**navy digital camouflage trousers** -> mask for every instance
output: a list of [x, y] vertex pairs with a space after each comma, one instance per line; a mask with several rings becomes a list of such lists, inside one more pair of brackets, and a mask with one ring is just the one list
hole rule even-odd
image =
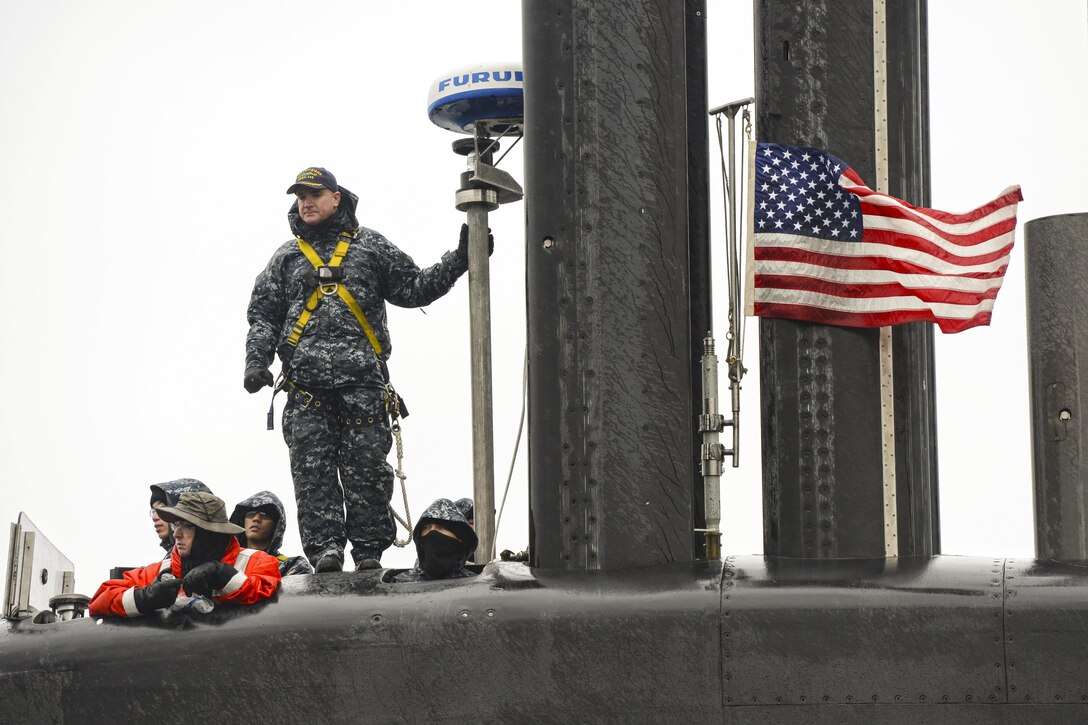
[[394, 485], [392, 468], [387, 460], [392, 440], [384, 403], [384, 390], [369, 388], [349, 388], [333, 390], [307, 390], [313, 399], [288, 386], [288, 401], [283, 414], [283, 434], [290, 451], [290, 462], [296, 497], [300, 534], [305, 554], [313, 565], [329, 552], [343, 560], [346, 541], [352, 542], [352, 557], [357, 564], [365, 558], [380, 559], [381, 553], [393, 543], [396, 527], [389, 506]]

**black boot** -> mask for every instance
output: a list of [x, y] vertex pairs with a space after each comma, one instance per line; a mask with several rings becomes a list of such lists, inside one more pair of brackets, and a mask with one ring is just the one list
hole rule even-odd
[[316, 573], [335, 572], [342, 571], [342, 560], [333, 554], [330, 553], [323, 556], [317, 563], [315, 567]]

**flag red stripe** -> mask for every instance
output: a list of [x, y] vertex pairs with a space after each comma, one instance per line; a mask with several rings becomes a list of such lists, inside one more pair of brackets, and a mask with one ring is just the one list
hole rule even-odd
[[816, 292], [851, 299], [899, 297], [909, 297], [918, 299], [926, 303], [937, 303], [967, 305], [977, 305], [982, 299], [996, 299], [999, 286], [988, 290], [967, 292], [931, 287], [911, 287], [895, 283], [843, 283], [796, 275], [757, 274], [755, 276], [755, 284], [757, 288], [768, 289], [772, 288]]
[[859, 181], [857, 186], [848, 185], [843, 187], [863, 200], [870, 197], [882, 197], [903, 208], [909, 209], [936, 220], [947, 223], [962, 223], [974, 221], [983, 218], [997, 210], [1011, 205], [1023, 200], [1022, 192], [1018, 186], [996, 198], [974, 209], [964, 212], [947, 212], [929, 208], [913, 206], [907, 202], [873, 190]]
[[[828, 255], [797, 247], [761, 246], [757, 244], [754, 250], [755, 261], [767, 260], [790, 261], [818, 265], [833, 268], [861, 270], [886, 270], [901, 274], [933, 275], [932, 270], [906, 261], [886, 257], [870, 256], [850, 256]], [[954, 275], [977, 279], [997, 278], [1004, 275], [1007, 264], [992, 272], [973, 272]], [[984, 261], [995, 261], [1001, 257]]]
[[[954, 244], [967, 247], [979, 244], [1015, 230], [1016, 224], [1016, 217], [1000, 220], [985, 228], [971, 233], [959, 234], [948, 232], [934, 225], [924, 218], [913, 215], [908, 211], [896, 207], [878, 206], [862, 201], [861, 208], [864, 218], [877, 217], [893, 220], [893, 224], [902, 229], [903, 233], [913, 236], [918, 236], [912, 224], [920, 226], [947, 241]], [[863, 236], [867, 237], [870, 228], [866, 224], [863, 228]]]
[[868, 189], [865, 183], [855, 171], [848, 165], [842, 175], [852, 182], [854, 185]]
[[863, 233], [863, 241], [868, 243], [885, 245], [897, 248], [915, 251], [958, 266], [966, 266], [989, 263], [1009, 254], [1012, 247], [1011, 243], [992, 252], [975, 255], [970, 255], [966, 253], [957, 255], [936, 245], [930, 241], [896, 232], [892, 230], [883, 230], [864, 228]]
[[944, 333], [955, 333], [977, 326], [990, 324], [992, 312], [986, 311], [966, 320], [938, 318], [929, 310], [915, 310], [859, 314], [800, 305], [755, 302], [755, 312], [756, 316], [777, 317], [822, 324], [855, 327], [878, 327], [910, 322], [924, 321], [936, 323]]

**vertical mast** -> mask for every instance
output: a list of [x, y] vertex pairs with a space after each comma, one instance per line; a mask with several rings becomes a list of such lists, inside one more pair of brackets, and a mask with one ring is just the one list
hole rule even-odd
[[531, 0], [523, 3], [525, 87], [525, 147], [530, 430], [529, 434], [531, 563], [541, 567], [596, 569], [690, 560], [695, 555], [693, 528], [702, 514], [694, 492], [699, 482], [696, 444], [699, 355], [709, 319], [709, 293], [705, 286], [707, 134], [703, 3], [644, 0], [616, 3]]
[[[761, 318], [760, 339], [763, 436], [765, 554], [814, 558], [886, 556], [891, 538], [899, 555], [939, 554], [934, 408], [932, 328], [927, 322], [898, 326], [891, 331], [891, 393], [882, 410], [892, 410], [892, 431], [882, 427], [880, 331]], [[821, 0], [756, 0], [757, 137], [761, 140], [825, 148], [846, 161], [870, 184], [877, 184], [877, 87], [874, 62], [879, 41], [873, 3], [834, 3]], [[886, 139], [880, 150], [887, 153], [887, 192], [923, 206], [929, 203], [925, 0], [875, 0], [883, 9], [885, 73], [879, 86], [886, 91]], [[894, 537], [885, 536], [885, 520], [896, 522]], [[885, 498], [885, 480], [894, 481], [894, 490]], [[894, 471], [885, 476], [884, 462], [894, 460]], [[897, 510], [885, 515], [886, 502]]]
[[1088, 298], [1088, 256], [1084, 252], [1088, 242], [1088, 212], [1047, 217], [1026, 222], [1024, 231], [1030, 389], [1036, 556], [1041, 559], [1088, 560], [1088, 479], [1085, 475], [1084, 447], [1088, 438], [1084, 377], [1080, 368], [1088, 358], [1088, 323], [1083, 314]]

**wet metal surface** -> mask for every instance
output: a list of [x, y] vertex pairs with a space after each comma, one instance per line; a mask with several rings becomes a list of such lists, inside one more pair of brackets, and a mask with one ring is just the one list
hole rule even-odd
[[698, 345], [706, 331], [690, 329], [706, 321], [707, 291], [693, 289], [692, 264], [705, 252], [706, 216], [706, 191], [689, 185], [706, 186], [706, 132], [705, 83], [692, 91], [700, 126], [691, 137], [703, 150], [689, 145], [688, 124], [693, 114], [686, 86], [702, 78], [687, 71], [689, 54], [697, 54], [706, 30], [686, 13], [689, 4], [658, 0], [609, 3], [571, 0], [523, 3], [526, 112], [525, 155], [530, 428], [529, 433], [530, 507], [533, 564], [548, 568], [599, 569], [693, 560], [696, 405]]
[[966, 557], [830, 560], [731, 557], [724, 563], [688, 563], [600, 572], [533, 569], [516, 563], [490, 564], [479, 577], [445, 582], [389, 584], [380, 571], [291, 577], [275, 601], [253, 608], [223, 608], [204, 618], [79, 621], [39, 625], [5, 622], [0, 630], [0, 704], [6, 722], [82, 722], [149, 719], [165, 723], [217, 718], [237, 707], [239, 692], [260, 692], [265, 717], [274, 722], [562, 721], [663, 722], [1078, 722], [1088, 718], [1088, 673], [1082, 665], [1088, 646], [1088, 569], [1085, 565]]
[[1035, 498], [1036, 552], [1042, 558], [1088, 559], [1088, 489], [1083, 451], [1088, 430], [1083, 379], [1080, 363], [1088, 357], [1088, 320], [1083, 313], [1088, 307], [1088, 257], [1083, 253], [1088, 241], [1088, 213], [1053, 216], [1029, 221], [1025, 226], [1025, 267], [1032, 430], [1033, 475]]

